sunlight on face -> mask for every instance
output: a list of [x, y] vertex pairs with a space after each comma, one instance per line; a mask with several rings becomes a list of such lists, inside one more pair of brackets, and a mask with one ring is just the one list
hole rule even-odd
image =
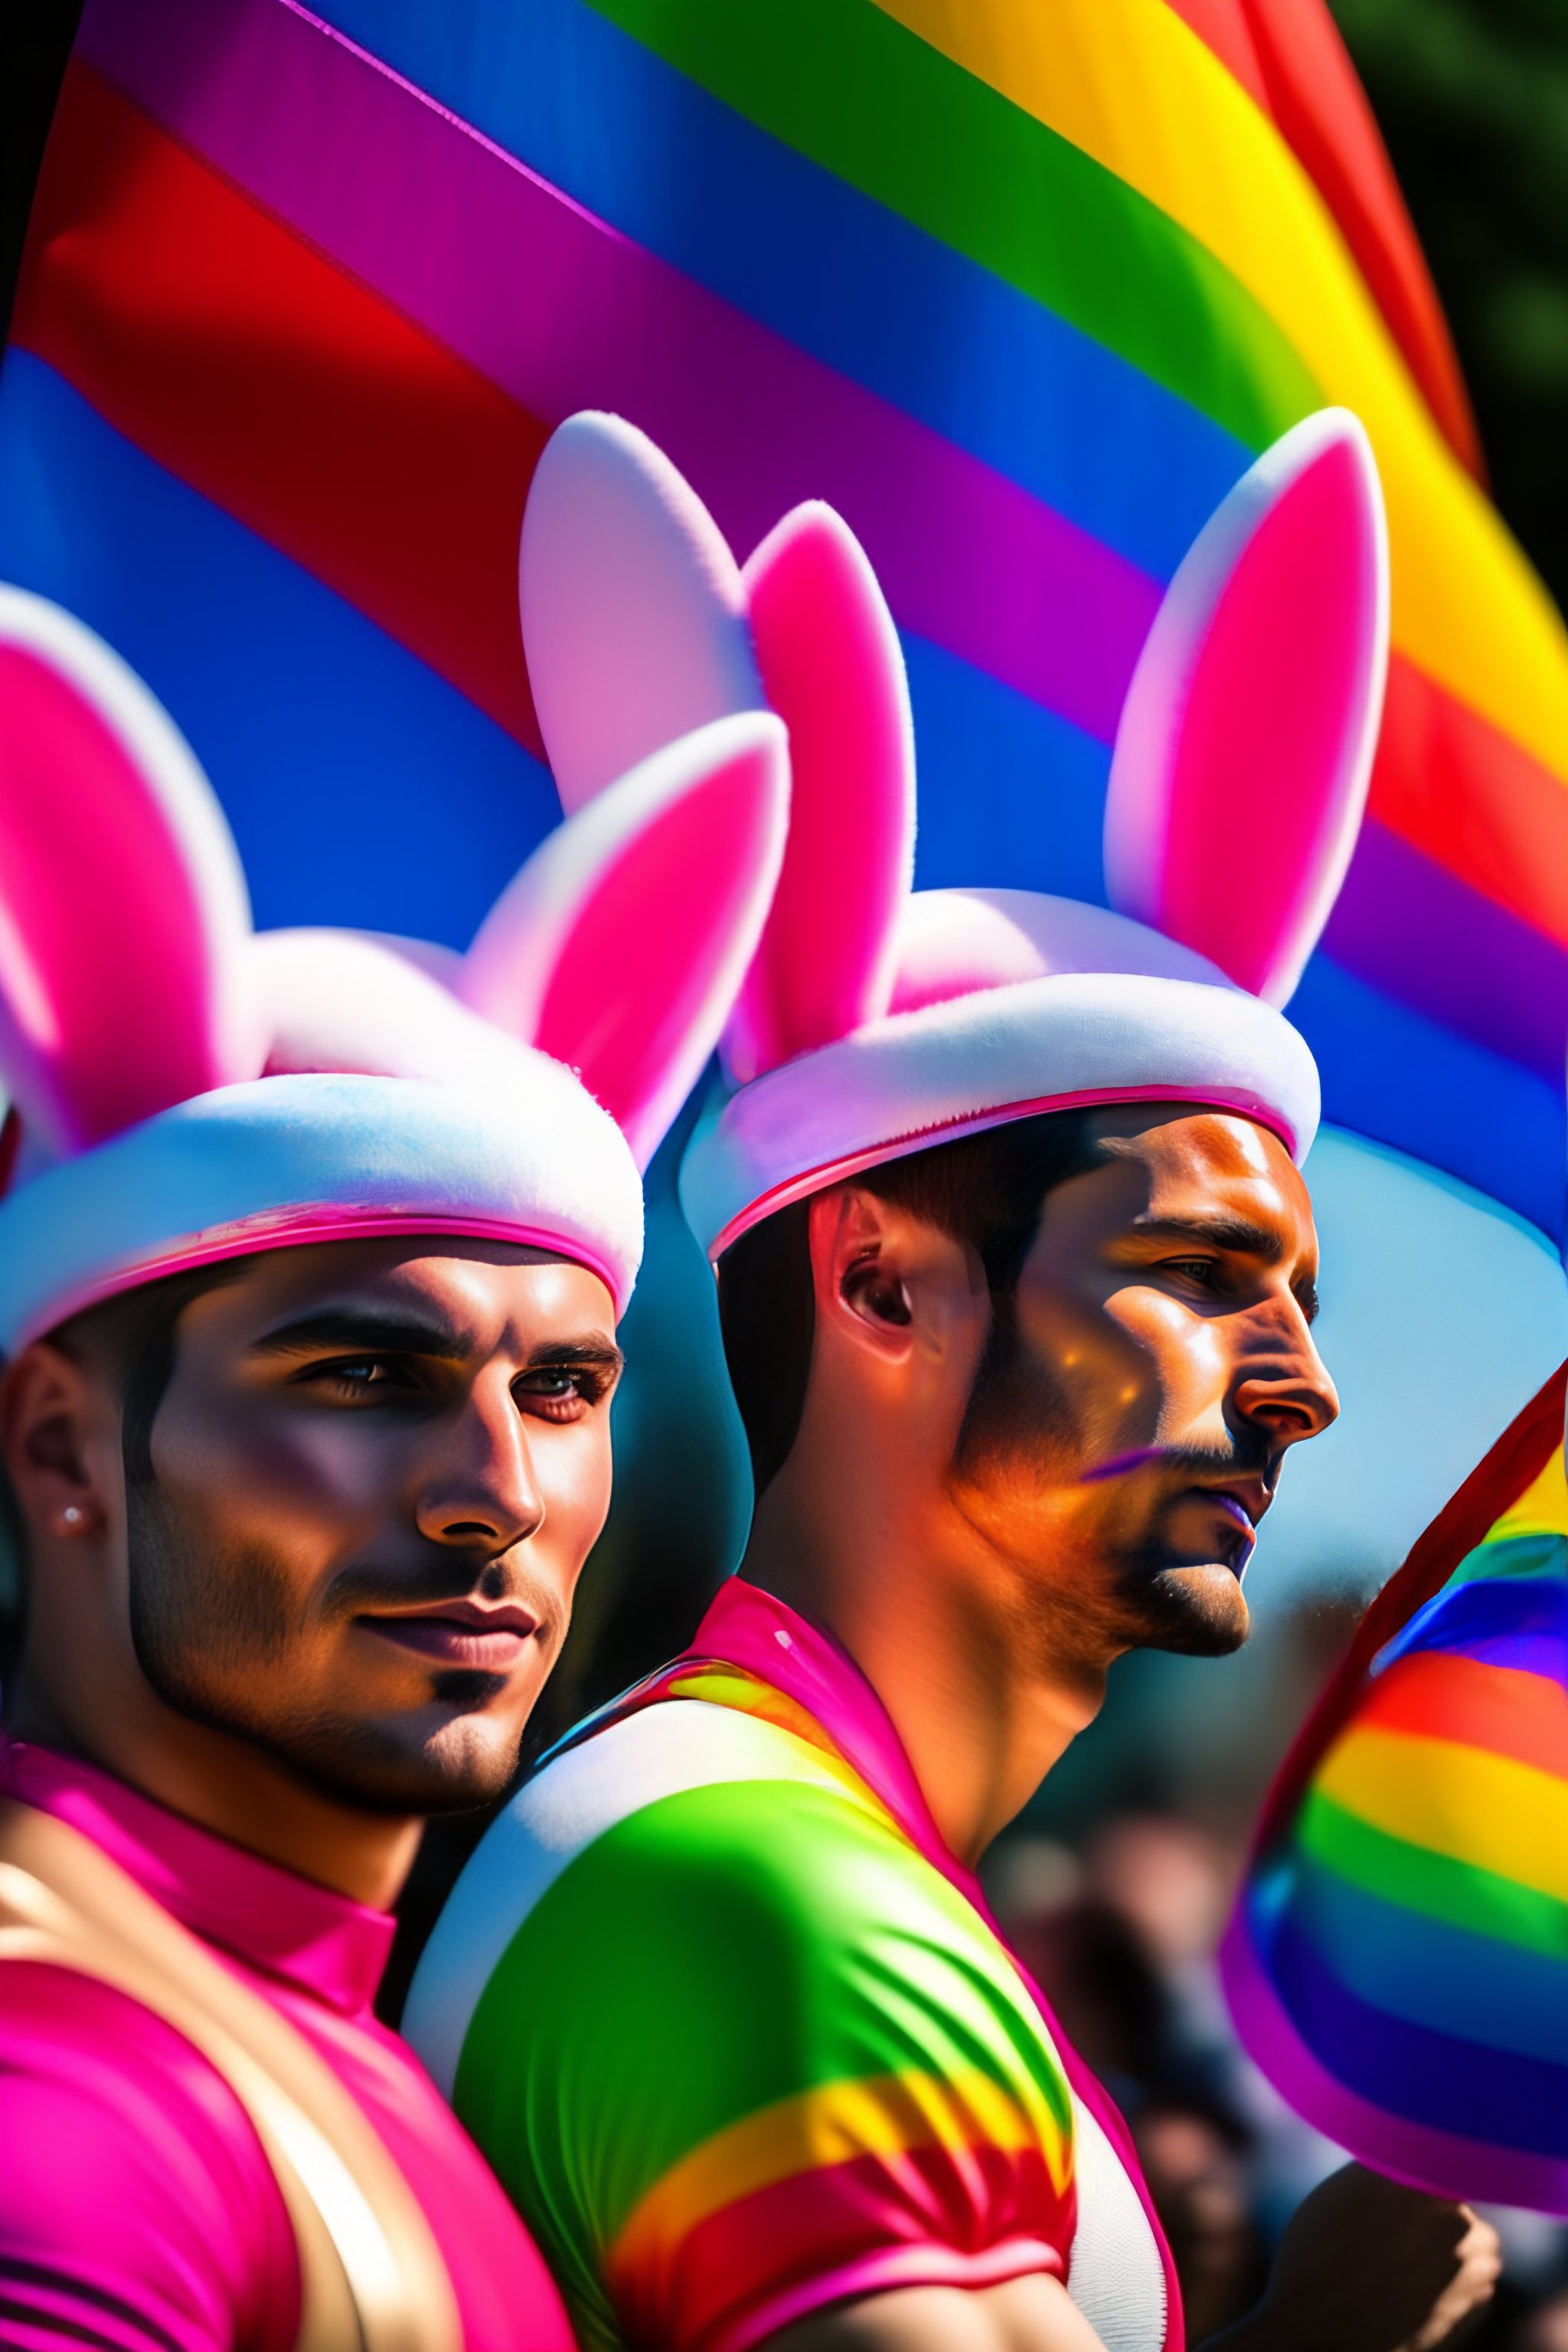
[[1316, 1242], [1306, 1189], [1278, 1139], [1245, 1118], [1223, 1113], [1131, 1107], [1102, 1115], [1103, 1163], [1053, 1190], [1018, 1283], [1013, 1339], [988, 1368], [973, 1401], [955, 1472], [968, 1512], [1058, 1606], [1077, 1612], [1101, 1644], [1224, 1651], [1245, 1639], [1247, 1617], [1240, 1580], [1289, 1444], [1326, 1426], [1338, 1406], [1309, 1331], [1315, 1307]]
[[481, 1802], [506, 1783], [529, 1713], [563, 1639], [578, 1573], [607, 1513], [611, 1472], [609, 1402], [620, 1366], [610, 1297], [596, 1275], [539, 1252], [468, 1241], [321, 1245], [258, 1256], [237, 1280], [196, 1298], [181, 1318], [175, 1369], [153, 1429], [153, 1483], [130, 1490], [130, 1627], [142, 1671], [169, 1705], [267, 1747], [319, 1785], [387, 1811], [426, 1811]]

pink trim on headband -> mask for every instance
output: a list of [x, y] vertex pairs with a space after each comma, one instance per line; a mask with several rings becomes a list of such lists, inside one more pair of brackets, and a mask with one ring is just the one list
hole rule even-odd
[[290, 1207], [261, 1213], [168, 1244], [50, 1301], [38, 1318], [22, 1327], [12, 1346], [13, 1354], [74, 1316], [122, 1293], [178, 1272], [276, 1249], [296, 1237], [300, 1245], [372, 1238], [403, 1233], [456, 1235], [531, 1247], [585, 1267], [605, 1284], [618, 1317], [626, 1306], [606, 1262], [585, 1244], [508, 1220], [369, 1206], [360, 1209], [335, 1203]]
[[1016, 1102], [980, 1113], [958, 1115], [822, 1164], [776, 1184], [731, 1219], [708, 1246], [709, 1262], [713, 1265], [741, 1235], [775, 1211], [866, 1170], [909, 1155], [940, 1141], [949, 1141], [1034, 1116], [1100, 1105], [1149, 1101], [1182, 1102], [1246, 1116], [1275, 1134], [1294, 1160], [1297, 1138], [1277, 1111], [1254, 1096], [1211, 1087], [1149, 1085], [1079, 1090]]

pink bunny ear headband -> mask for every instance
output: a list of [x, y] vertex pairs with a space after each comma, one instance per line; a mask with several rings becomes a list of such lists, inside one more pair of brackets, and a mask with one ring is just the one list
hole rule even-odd
[[[328, 931], [254, 935], [236, 850], [205, 776], [165, 714], [124, 664], [83, 625], [37, 597], [0, 588], [0, 1069], [11, 1099], [12, 1185], [0, 1205], [0, 1349], [8, 1352], [94, 1301], [181, 1268], [271, 1247], [409, 1231], [464, 1234], [542, 1246], [591, 1267], [624, 1308], [641, 1257], [639, 1172], [708, 1058], [754, 950], [784, 853], [788, 764], [781, 722], [763, 710], [699, 725], [574, 796], [575, 814], [542, 845], [493, 909], [467, 956]], [[589, 663], [582, 682], [600, 697], [612, 672]]]
[[[785, 517], [742, 570], [690, 489], [643, 436], [616, 418], [584, 415], [561, 428], [544, 456], [533, 492], [534, 559], [557, 547], [548, 610], [524, 546], [523, 604], [538, 698], [568, 803], [666, 731], [768, 705], [787, 721], [793, 776], [789, 843], [770, 917], [723, 1045], [733, 1091], [701, 1123], [684, 1160], [680, 1192], [689, 1223], [713, 1259], [770, 1212], [862, 1168], [974, 1130], [1042, 1111], [1102, 1102], [1173, 1098], [1240, 1111], [1275, 1130], [1300, 1161], [1315, 1133], [1321, 1094], [1310, 1049], [1281, 1013], [1334, 900], [1359, 827], [1375, 742], [1386, 657], [1387, 557], [1380, 490], [1364, 432], [1343, 410], [1310, 416], [1260, 457], [1212, 517], [1173, 580], [1133, 675], [1115, 746], [1104, 826], [1107, 889], [1117, 911], [1020, 890], [911, 891], [914, 758], [906, 684], [896, 634], [866, 557], [830, 509], [807, 504]], [[604, 662], [623, 690], [566, 723], [554, 700], [586, 661]]]

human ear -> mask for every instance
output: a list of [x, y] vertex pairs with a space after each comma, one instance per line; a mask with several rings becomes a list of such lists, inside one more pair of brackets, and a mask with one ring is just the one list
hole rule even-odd
[[809, 1225], [811, 1251], [819, 1318], [825, 1315], [873, 1342], [880, 1351], [902, 1354], [908, 1346], [914, 1316], [898, 1214], [876, 1195], [851, 1185], [839, 1187], [812, 1201]]
[[109, 1464], [118, 1459], [118, 1419], [100, 1382], [87, 1366], [45, 1339], [28, 1345], [7, 1369], [0, 1392], [0, 1454], [31, 1538], [68, 1539], [101, 1531], [109, 1520], [111, 1499], [105, 1481]]
[[878, 1258], [859, 1259], [847, 1270], [840, 1282], [840, 1295], [851, 1309], [869, 1323], [893, 1328], [910, 1326], [913, 1318], [907, 1286], [895, 1272]]

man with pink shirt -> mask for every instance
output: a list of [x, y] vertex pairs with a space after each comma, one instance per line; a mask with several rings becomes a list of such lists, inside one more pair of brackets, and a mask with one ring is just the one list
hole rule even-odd
[[[638, 1166], [713, 1045], [776, 875], [784, 814], [782, 730], [765, 716], [705, 728], [607, 785], [535, 854], [456, 970], [348, 934], [252, 934], [237, 859], [209, 789], [163, 712], [105, 646], [40, 600], [0, 590], [0, 1069], [10, 1101], [0, 1214], [0, 1444], [26, 1579], [26, 1632], [0, 1749], [0, 2071], [7, 2148], [0, 2217], [0, 2343], [132, 2351], [568, 2352], [571, 2328], [525, 2229], [413, 2054], [371, 2012], [424, 1816], [480, 1804], [504, 1788], [608, 1503], [616, 1331], [642, 1246]], [[668, 938], [628, 1002], [595, 910]], [[698, 813], [708, 854], [695, 874], [679, 849]]]

